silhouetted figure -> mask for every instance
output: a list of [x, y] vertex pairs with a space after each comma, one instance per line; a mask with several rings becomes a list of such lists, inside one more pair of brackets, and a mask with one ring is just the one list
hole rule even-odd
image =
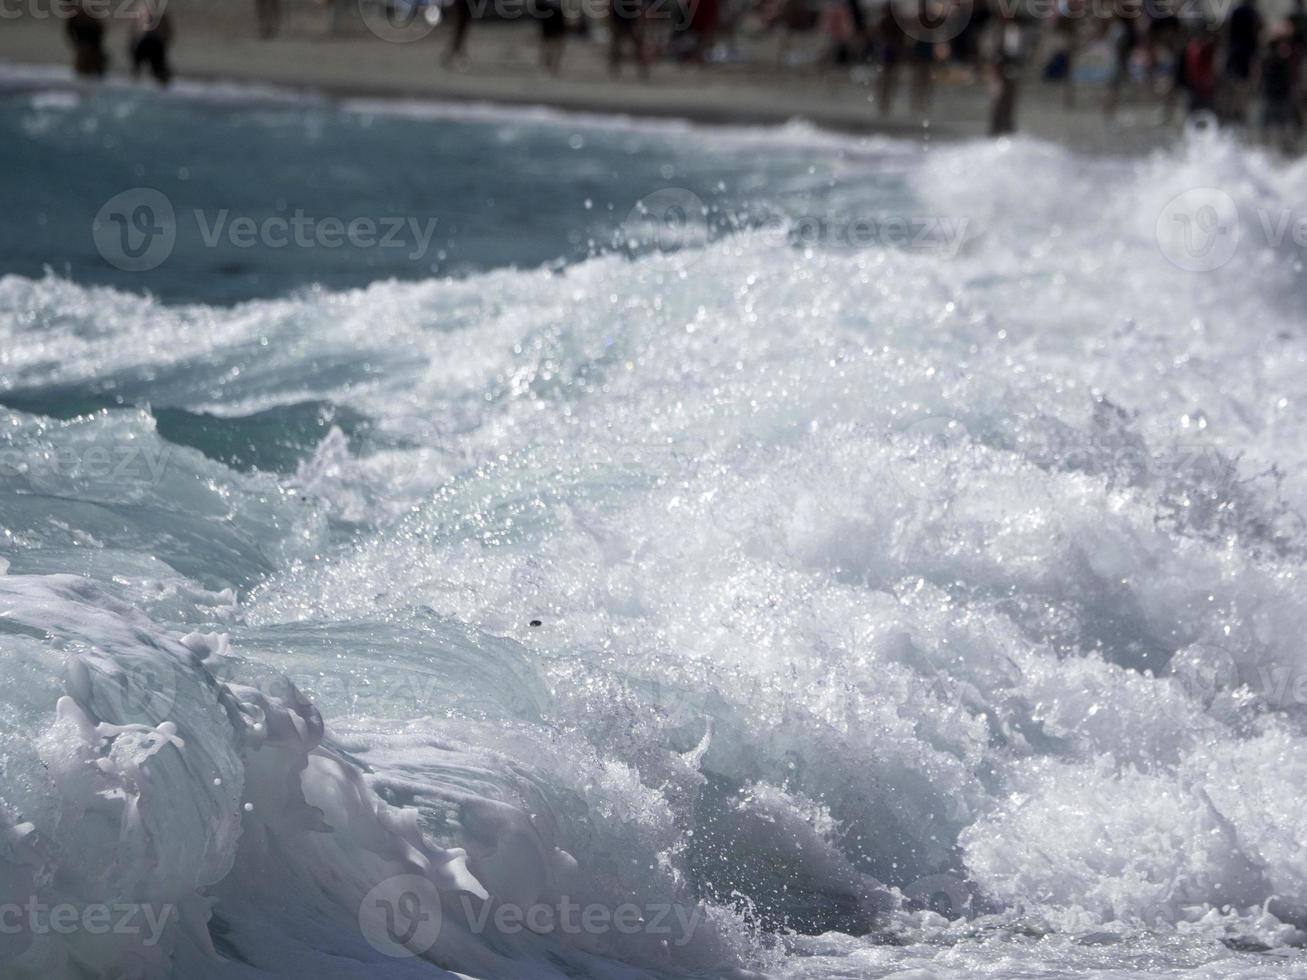
[[1181, 47], [1183, 38], [1183, 27], [1179, 17], [1163, 6], [1148, 23], [1145, 33], [1145, 46], [1150, 79], [1159, 65], [1169, 57], [1174, 58]]
[[1291, 32], [1291, 40], [1295, 50], [1300, 59], [1307, 50], [1307, 0], [1293, 0], [1291, 11], [1287, 19]]
[[1063, 90], [1063, 102], [1069, 109], [1075, 105], [1075, 77], [1076, 59], [1079, 52], [1080, 42], [1079, 30], [1084, 14], [1083, 0], [1058, 0], [1057, 12], [1051, 29], [1058, 46], [1044, 69], [1043, 76], [1046, 81], [1060, 83]]
[[452, 33], [449, 47], [442, 59], [442, 64], [448, 68], [467, 63], [466, 46], [473, 13], [470, 0], [453, 0], [448, 9], [452, 24]]
[[168, 50], [173, 38], [171, 20], [167, 12], [161, 9], [162, 0], [142, 0], [136, 10], [131, 47], [132, 73], [134, 78], [138, 78], [143, 67], [147, 67], [155, 81], [162, 86], [168, 85], [173, 75], [168, 56]]
[[1307, 36], [1307, 4], [1302, 0], [1293, 0], [1287, 20], [1291, 28], [1291, 34], [1295, 44]]
[[647, 79], [649, 72], [649, 59], [647, 43], [647, 27], [643, 0], [610, 0], [608, 23], [610, 38], [608, 61], [610, 74], [619, 75], [627, 47], [632, 49], [635, 63], [640, 77]]
[[1110, 24], [1109, 33], [1113, 55], [1113, 64], [1106, 97], [1104, 103], [1104, 113], [1109, 119], [1113, 116], [1120, 102], [1123, 91], [1129, 81], [1134, 52], [1138, 41], [1135, 17], [1122, 11]]
[[826, 0], [822, 7], [819, 30], [825, 40], [826, 45], [823, 60], [826, 64], [845, 65], [852, 63], [860, 53], [860, 38], [846, 0]]
[[693, 62], [699, 64], [705, 63], [715, 42], [720, 20], [720, 0], [696, 0], [692, 7], [690, 26], [694, 42], [688, 58]]
[[864, 38], [867, 32], [868, 26], [860, 0], [843, 0], [851, 23], [854, 34], [860, 38]]
[[877, 102], [880, 115], [887, 116], [891, 113], [897, 85], [898, 73], [906, 55], [909, 39], [894, 11], [892, 0], [883, 6], [876, 33], [876, 40], [880, 63], [880, 71], [877, 81]]
[[961, 15], [954, 28], [957, 32], [950, 45], [950, 57], [959, 63], [973, 67], [980, 67], [983, 59], [982, 46], [992, 14], [988, 0], [973, 0], [961, 4], [954, 16]]
[[281, 24], [281, 0], [255, 0], [259, 35], [265, 39], [274, 37], [278, 34]]
[[1189, 38], [1182, 50], [1177, 66], [1176, 87], [1188, 93], [1187, 108], [1189, 113], [1215, 111], [1218, 88], [1217, 65], [1217, 38], [1215, 29], [1208, 27], [1196, 30]]
[[1281, 35], [1272, 38], [1261, 60], [1259, 77], [1262, 100], [1261, 126], [1263, 139], [1288, 153], [1295, 142], [1297, 123], [1293, 100], [1297, 67], [1297, 60], [1290, 33], [1287, 28]]
[[919, 0], [914, 20], [916, 38], [910, 46], [912, 65], [910, 95], [911, 106], [914, 112], [923, 116], [928, 114], [930, 108], [935, 68], [936, 45], [931, 38], [934, 29], [939, 26], [933, 19], [937, 15], [928, 5], [928, 0]]
[[991, 59], [994, 81], [994, 94], [990, 117], [989, 132], [990, 136], [1003, 136], [1016, 132], [1016, 111], [1019, 81], [1025, 59], [1025, 35], [1022, 27], [1009, 9], [1001, 13], [996, 25]]
[[73, 14], [66, 20], [65, 31], [74, 53], [74, 71], [81, 78], [101, 78], [107, 72], [108, 58], [104, 48], [105, 29], [102, 20], [89, 12], [85, 3], [79, 2]]
[[1251, 83], [1262, 31], [1262, 18], [1256, 7], [1256, 0], [1241, 0], [1230, 15], [1227, 27], [1225, 73], [1230, 82], [1229, 97], [1226, 114], [1231, 120], [1242, 122], [1245, 118], [1251, 87]]
[[561, 0], [535, 0], [541, 28], [541, 65], [549, 74], [557, 76], [560, 72], [567, 30], [567, 21]]

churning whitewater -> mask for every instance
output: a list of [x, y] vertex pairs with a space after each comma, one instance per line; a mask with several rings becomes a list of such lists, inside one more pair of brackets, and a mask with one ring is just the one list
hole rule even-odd
[[[519, 206], [506, 171], [497, 219], [524, 228], [514, 255], [453, 255], [417, 276], [378, 267], [369, 286], [269, 257], [266, 277], [178, 241], [187, 278], [173, 295], [77, 271], [88, 230], [50, 212], [58, 263], [0, 279], [0, 848], [4, 978], [487, 977], [1127, 976], [1288, 978], [1307, 970], [1307, 597], [1298, 579], [1307, 551], [1307, 352], [1302, 265], [1294, 244], [1245, 234], [1225, 266], [1200, 276], [1177, 267], [1164, 210], [1178, 194], [1220, 184], [1249, 230], [1305, 198], [1307, 172], [1196, 134], [1183, 149], [1140, 160], [1080, 157], [1029, 140], [957, 147], [829, 140], [823, 165], [806, 159], [810, 132], [717, 134], [657, 125], [601, 131], [550, 119], [425, 117], [412, 109], [405, 132], [463, 125], [509, 165], [544, 174], [582, 140], [631, 182], [648, 153], [646, 200], [681, 205], [674, 236], [595, 175], [584, 236]], [[28, 94], [9, 98], [2, 122], [29, 140], [6, 183], [21, 189], [46, 148], [112, 137], [123, 120], [93, 98]], [[378, 109], [175, 102], [166, 110], [311, 142], [400, 125]], [[131, 929], [54, 928], [59, 907], [133, 915]], [[886, 214], [908, 215], [909, 235], [884, 233]], [[424, 909], [401, 937], [392, 916]]]

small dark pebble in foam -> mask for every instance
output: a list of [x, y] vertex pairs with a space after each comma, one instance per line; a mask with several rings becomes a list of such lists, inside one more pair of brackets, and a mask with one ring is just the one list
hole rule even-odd
[[529, 624], [532, 627], [538, 627], [542, 626], [542, 621], [538, 619], [532, 619]]

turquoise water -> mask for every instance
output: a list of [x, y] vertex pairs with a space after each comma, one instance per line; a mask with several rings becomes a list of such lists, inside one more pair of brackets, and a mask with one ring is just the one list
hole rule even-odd
[[[214, 100], [180, 101], [126, 90], [73, 98], [65, 93], [0, 100], [0, 131], [7, 145], [5, 187], [7, 219], [0, 231], [0, 261], [5, 271], [39, 279], [46, 267], [79, 283], [153, 294], [166, 302], [228, 303], [279, 296], [312, 286], [343, 290], [390, 278], [407, 281], [500, 268], [566, 264], [624, 244], [618, 232], [637, 201], [670, 186], [683, 190], [702, 203], [704, 220], [720, 228], [751, 220], [749, 207], [765, 205], [764, 218], [789, 200], [820, 205], [845, 153], [740, 145], [704, 153], [675, 131], [595, 124], [572, 126], [513, 118], [475, 122], [455, 116], [422, 120], [359, 106], [346, 112], [333, 105], [268, 99], [254, 105]], [[166, 265], [146, 272], [125, 272], [103, 259], [90, 232], [99, 209], [118, 194], [138, 188], [158, 190], [175, 209], [175, 245]], [[297, 247], [294, 234], [242, 248], [225, 232], [209, 242], [223, 215], [264, 225], [270, 218], [376, 222], [375, 247], [341, 238], [341, 243]]]
[[[265, 93], [77, 91], [33, 83], [0, 97], [5, 213], [0, 244], [0, 976], [9, 977], [1069, 977], [1300, 977], [1307, 891], [1304, 533], [1302, 266], [1293, 241], [1258, 238], [1261, 216], [1293, 209], [1307, 173], [1207, 135], [1150, 159], [1083, 158], [1037, 142], [931, 146], [829, 137], [797, 127], [769, 132], [290, 100]], [[1243, 234], [1221, 263], [1179, 247], [1163, 218], [1195, 187], [1226, 194]], [[419, 231], [391, 249], [341, 230], [396, 219]], [[98, 929], [91, 911], [129, 910], [123, 929]], [[38, 907], [69, 911], [59, 931]]]

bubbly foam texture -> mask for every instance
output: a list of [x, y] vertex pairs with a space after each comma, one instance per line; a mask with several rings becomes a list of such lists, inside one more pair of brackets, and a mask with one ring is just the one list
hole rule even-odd
[[[599, 257], [561, 272], [515, 271], [217, 308], [169, 306], [58, 280], [0, 279], [0, 377], [14, 390], [115, 378], [119, 388], [230, 417], [313, 398], [353, 408], [376, 422], [371, 442], [331, 430], [291, 473], [243, 473], [160, 438], [147, 411], [115, 410], [61, 422], [0, 410], [5, 437], [48, 452], [106, 438], [169, 451], [159, 482], [94, 480], [66, 467], [0, 475], [4, 665], [6, 881], [63, 893], [175, 902], [186, 912], [153, 951], [37, 935], [21, 964], [32, 976], [130, 957], [148, 976], [170, 956], [188, 978], [298, 969], [330, 976], [418, 976], [421, 961], [387, 960], [362, 940], [352, 918], [368, 889], [395, 873], [423, 875], [444, 896], [445, 926], [428, 960], [475, 976], [758, 968], [781, 975], [962, 976], [1010, 958], [1067, 974], [1125, 975], [1142, 960], [1190, 977], [1294, 975], [1307, 922], [1304, 602], [1296, 579], [1304, 550], [1302, 266], [1292, 248], [1257, 239], [1258, 215], [1299, 201], [1307, 173], [1209, 139], [1143, 161], [1087, 160], [1027, 140], [886, 154], [910, 189], [904, 207], [964, 228], [956, 255], [890, 246], [810, 247], [755, 229], [669, 254]], [[464, 897], [502, 902], [669, 903], [703, 915], [683, 946], [646, 935], [489, 937], [466, 921]], [[1156, 215], [1193, 186], [1220, 186], [1238, 206], [1245, 235], [1228, 265], [1201, 276], [1177, 270], [1157, 244]], [[872, 179], [853, 161], [837, 204], [856, 210]], [[168, 705], [153, 704], [146, 665], [167, 673]]]

